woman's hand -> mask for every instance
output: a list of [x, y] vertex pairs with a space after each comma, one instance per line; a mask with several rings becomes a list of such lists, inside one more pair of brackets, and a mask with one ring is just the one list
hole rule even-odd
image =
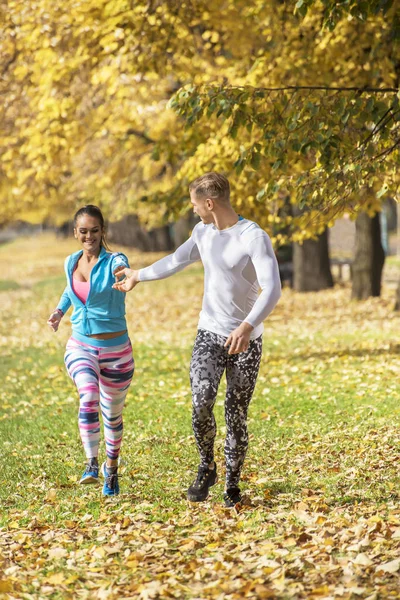
[[51, 329], [55, 332], [57, 331], [63, 315], [60, 311], [57, 310], [52, 312], [47, 322], [47, 323]]
[[138, 271], [125, 267], [120, 266], [115, 269], [114, 274], [116, 280], [112, 287], [122, 292], [127, 292], [133, 289], [139, 282]]

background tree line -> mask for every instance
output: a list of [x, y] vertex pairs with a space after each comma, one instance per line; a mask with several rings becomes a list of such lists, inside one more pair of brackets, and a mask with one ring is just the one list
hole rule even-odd
[[400, 14], [395, 2], [380, 0], [333, 2], [329, 0], [270, 1], [252, 0], [183, 1], [75, 0], [59, 5], [48, 0], [39, 0], [32, 6], [18, 0], [12, 3], [0, 1], [3, 28], [0, 37], [2, 63], [0, 82], [0, 222], [5, 224], [18, 217], [39, 222], [48, 219], [60, 225], [83, 202], [96, 201], [114, 221], [131, 212], [150, 228], [176, 220], [187, 212], [187, 183], [205, 170], [221, 170], [230, 177], [235, 208], [245, 216], [257, 220], [271, 235], [276, 248], [294, 242], [295, 288], [318, 289], [331, 284], [327, 251], [327, 227], [348, 210], [356, 217], [358, 245], [353, 266], [353, 295], [360, 298], [379, 292], [383, 259], [377, 215], [384, 197], [397, 195], [400, 136], [399, 78], [400, 72]]

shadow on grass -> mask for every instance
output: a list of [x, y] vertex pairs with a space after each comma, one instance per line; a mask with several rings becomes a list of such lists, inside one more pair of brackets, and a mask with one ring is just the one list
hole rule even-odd
[[[362, 358], [369, 357], [380, 357], [400, 354], [400, 344], [392, 344], [387, 348], [381, 348], [371, 349], [369, 348], [341, 349], [337, 351], [330, 351], [310, 352], [298, 353], [290, 355], [290, 360], [300, 362], [309, 359], [327, 360], [334, 357], [340, 358], [343, 357], [358, 357]], [[284, 358], [289, 358], [285, 352]], [[279, 358], [275, 354], [273, 358]]]
[[43, 288], [48, 287], [56, 289], [56, 288], [61, 287], [65, 284], [65, 275], [59, 275], [51, 277], [35, 282], [33, 285], [32, 288], [33, 291], [41, 291]]
[[8, 280], [0, 280], [0, 292], [6, 291], [10, 291], [20, 289], [21, 287], [16, 281]]

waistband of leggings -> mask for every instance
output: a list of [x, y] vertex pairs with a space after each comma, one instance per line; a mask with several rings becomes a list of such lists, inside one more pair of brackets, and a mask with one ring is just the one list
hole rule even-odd
[[84, 335], [73, 331], [71, 338], [76, 341], [90, 346], [101, 348], [117, 346], [127, 343], [129, 340], [129, 336], [127, 332], [117, 337], [112, 338], [108, 339], [99, 339]]

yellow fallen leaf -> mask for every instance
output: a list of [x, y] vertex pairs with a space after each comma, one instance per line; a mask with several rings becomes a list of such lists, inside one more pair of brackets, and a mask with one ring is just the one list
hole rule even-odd
[[129, 517], [125, 517], [122, 523], [121, 527], [124, 528], [128, 527], [131, 523], [131, 519]]
[[71, 520], [66, 520], [65, 523], [66, 527], [70, 528], [74, 528], [76, 526], [76, 522]]
[[334, 546], [335, 544], [335, 542], [333, 538], [326, 538], [324, 541], [324, 545], [327, 546]]
[[376, 571], [382, 571], [388, 573], [396, 573], [400, 568], [400, 559], [395, 559], [395, 560], [379, 565], [376, 567]]
[[329, 592], [329, 587], [326, 585], [312, 589], [311, 594], [316, 595], [327, 595]]
[[216, 542], [212, 542], [214, 543], [211, 543], [205, 546], [206, 549], [215, 549], [220, 547], [220, 543]]
[[195, 540], [191, 539], [190, 539], [180, 546], [180, 551], [186, 551], [195, 549], [197, 544]]
[[265, 477], [257, 479], [255, 483], [258, 485], [260, 485], [268, 483], [270, 480], [269, 478]]
[[110, 555], [113, 554], [119, 553], [121, 551], [121, 547], [122, 546], [118, 545], [113, 547], [109, 546], [104, 546], [104, 549], [106, 553]]
[[392, 539], [400, 539], [400, 527], [399, 527], [395, 529], [392, 536]]
[[73, 583], [79, 579], [79, 576], [77, 575], [72, 575], [63, 582], [67, 585]]
[[113, 592], [112, 587], [103, 587], [98, 590], [96, 597], [99, 600], [107, 600]]
[[286, 580], [284, 570], [278, 577], [274, 578], [273, 577], [272, 585], [274, 588], [282, 592], [287, 586], [287, 582]]
[[377, 516], [378, 515], [374, 515], [368, 519], [368, 523], [378, 523], [382, 522], [382, 521], [381, 517]]
[[52, 488], [47, 492], [46, 496], [46, 500], [50, 502], [54, 502], [56, 500], [57, 496], [57, 490], [53, 488]]
[[13, 589], [13, 583], [9, 580], [0, 580], [0, 593], [2, 593], [11, 592]]
[[63, 573], [59, 572], [60, 573], [55, 573], [48, 577], [45, 581], [50, 584], [55, 585], [57, 585], [62, 583], [65, 581], [65, 577]]
[[353, 562], [358, 565], [365, 566], [369, 566], [373, 564], [373, 562], [365, 553], [361, 553], [357, 555]]
[[48, 555], [49, 559], [55, 559], [64, 558], [68, 553], [68, 552], [65, 548], [59, 547], [54, 548], [50, 549]]

